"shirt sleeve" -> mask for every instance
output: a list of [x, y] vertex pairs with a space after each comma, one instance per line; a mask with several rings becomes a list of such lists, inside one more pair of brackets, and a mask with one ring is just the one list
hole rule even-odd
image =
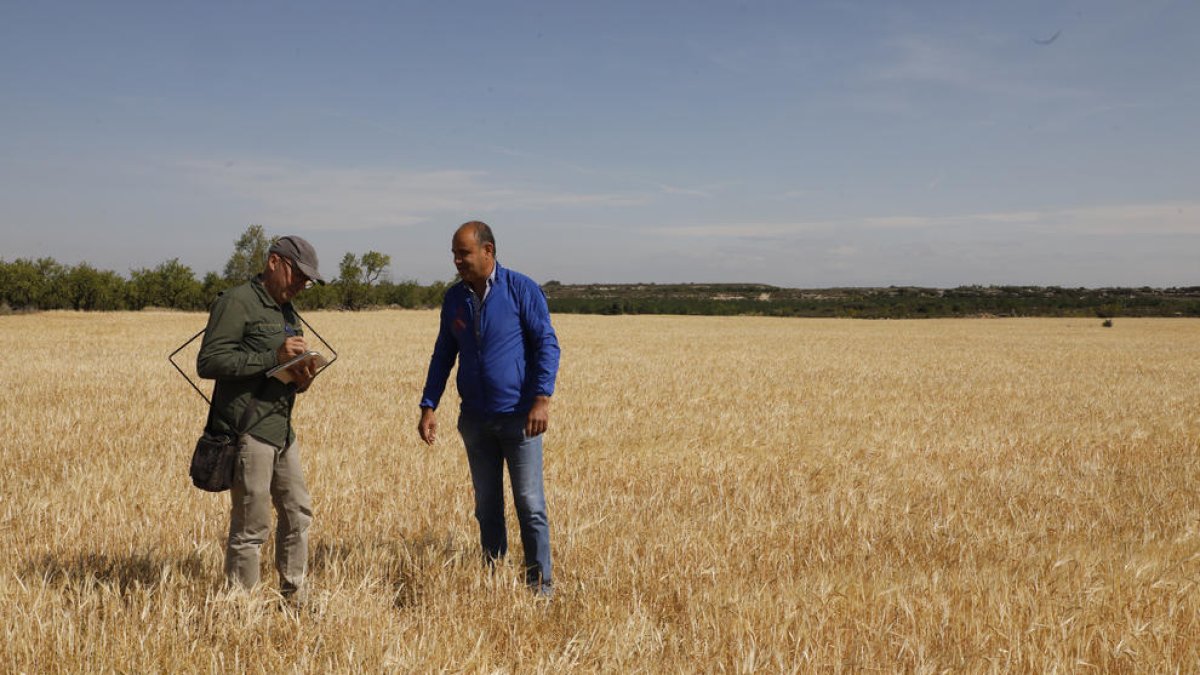
[[217, 299], [211, 310], [208, 323], [197, 358], [197, 371], [200, 377], [207, 379], [235, 379], [255, 376], [276, 365], [277, 361], [275, 351], [256, 352], [248, 350], [243, 342], [247, 313], [243, 305], [232, 297], [225, 295]]
[[551, 323], [547, 302], [544, 294], [536, 282], [530, 281], [524, 287], [521, 297], [521, 319], [526, 344], [531, 349], [533, 374], [535, 385], [534, 396], [553, 396], [560, 356], [560, 350], [556, 334]]
[[436, 409], [444, 392], [447, 381], [458, 354], [458, 346], [450, 325], [450, 309], [451, 299], [449, 291], [442, 305], [439, 330], [427, 374], [420, 406]]

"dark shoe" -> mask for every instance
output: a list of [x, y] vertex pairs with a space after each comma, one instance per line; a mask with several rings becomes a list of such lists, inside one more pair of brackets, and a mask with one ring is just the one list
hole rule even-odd
[[311, 606], [309, 600], [308, 589], [305, 587], [290, 593], [286, 592], [282, 594], [281, 608], [295, 614], [311, 613]]

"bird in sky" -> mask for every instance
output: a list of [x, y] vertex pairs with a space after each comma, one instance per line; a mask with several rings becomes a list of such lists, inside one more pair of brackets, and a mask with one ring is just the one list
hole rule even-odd
[[1056, 41], [1061, 34], [1063, 29], [1060, 29], [1047, 39], [1032, 38], [1034, 43], [1045, 46], [1051, 44]]

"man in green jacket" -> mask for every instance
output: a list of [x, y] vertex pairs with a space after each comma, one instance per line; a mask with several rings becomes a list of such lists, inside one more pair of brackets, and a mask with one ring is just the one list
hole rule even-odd
[[300, 464], [300, 448], [290, 423], [296, 394], [306, 391], [315, 373], [311, 364], [290, 369], [291, 383], [266, 375], [268, 370], [308, 350], [302, 329], [290, 299], [315, 283], [326, 283], [319, 272], [316, 252], [306, 240], [296, 236], [283, 236], [270, 247], [263, 273], [246, 283], [226, 291], [214, 301], [197, 361], [198, 375], [215, 381], [208, 423], [209, 430], [237, 435], [239, 447], [232, 489], [231, 521], [225, 557], [225, 576], [231, 585], [252, 588], [259, 582], [259, 552], [269, 533], [271, 504], [275, 506], [277, 521], [275, 564], [281, 580], [281, 594], [296, 604], [306, 600], [307, 530], [312, 518], [312, 507]]

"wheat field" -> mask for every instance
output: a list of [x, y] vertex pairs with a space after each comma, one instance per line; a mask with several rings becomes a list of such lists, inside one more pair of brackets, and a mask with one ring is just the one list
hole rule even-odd
[[[201, 314], [154, 312], [101, 314], [54, 313], [0, 317], [0, 616], [4, 631], [0, 670], [10, 672], [327, 671], [608, 672], [917, 672], [1188, 671], [1200, 668], [1200, 463], [1196, 384], [1200, 379], [1200, 322], [1185, 320], [1059, 320], [1013, 319], [876, 322], [756, 318], [556, 316], [563, 356], [546, 444], [546, 475], [556, 582], [553, 602], [538, 601], [523, 589], [514, 515], [508, 512], [514, 557], [489, 574], [480, 566], [467, 465], [454, 425], [457, 397], [451, 382], [441, 411], [442, 438], [430, 449], [416, 438], [417, 403], [438, 320], [432, 310], [310, 314], [307, 318], [341, 355], [298, 402], [295, 420], [316, 512], [310, 551], [311, 607], [299, 614], [279, 608], [269, 543], [263, 555], [265, 588], [251, 594], [225, 592], [220, 573], [228, 496], [199, 492], [187, 481], [187, 461], [206, 414], [203, 402], [166, 361], [166, 355], [204, 324]], [[194, 372], [194, 350], [182, 360]]]

